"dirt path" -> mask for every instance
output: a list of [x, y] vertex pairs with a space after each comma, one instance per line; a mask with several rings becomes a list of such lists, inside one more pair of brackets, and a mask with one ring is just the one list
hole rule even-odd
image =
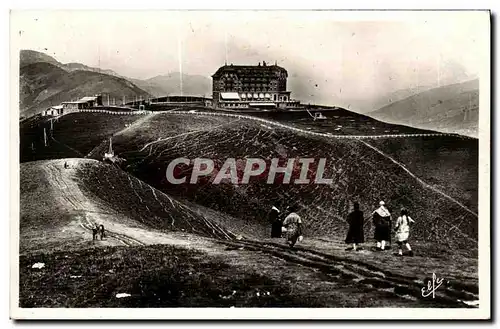
[[[227, 245], [263, 253], [309, 268], [316, 269], [333, 279], [349, 280], [351, 284], [355, 283], [358, 287], [363, 286], [382, 290], [416, 300], [422, 298], [421, 290], [426, 284], [423, 279], [412, 275], [402, 275], [394, 273], [381, 266], [375, 266], [361, 260], [373, 252], [366, 250], [357, 253], [364, 253], [357, 259], [350, 259], [335, 254], [331, 254], [300, 246], [291, 249], [282, 242], [242, 240], [222, 242]], [[456, 305], [458, 300], [477, 300], [476, 287], [467, 286], [451, 279], [447, 283], [447, 287], [436, 292], [435, 302], [452, 305]]]
[[[159, 233], [127, 225], [133, 222], [132, 220], [115, 213], [85, 196], [76, 182], [74, 178], [74, 168], [84, 162], [95, 160], [73, 159], [49, 160], [43, 168], [52, 187], [56, 193], [61, 196], [56, 200], [62, 208], [76, 214], [74, 218], [77, 223], [72, 223], [63, 229], [72, 231], [79, 228], [87, 233], [90, 239], [92, 238], [92, 227], [100, 224], [104, 225], [108, 239], [104, 242], [99, 240], [95, 243], [110, 245], [125, 245], [129, 246], [162, 243], [181, 245], [186, 244], [181, 241], [177, 241]], [[63, 167], [66, 161], [69, 166], [68, 170]]]

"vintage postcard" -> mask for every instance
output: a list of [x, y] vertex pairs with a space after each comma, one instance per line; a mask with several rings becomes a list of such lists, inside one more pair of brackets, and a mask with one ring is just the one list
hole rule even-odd
[[14, 10], [11, 14], [11, 217], [11, 317], [15, 319], [487, 319], [491, 318], [490, 233], [490, 11], [122, 11]]

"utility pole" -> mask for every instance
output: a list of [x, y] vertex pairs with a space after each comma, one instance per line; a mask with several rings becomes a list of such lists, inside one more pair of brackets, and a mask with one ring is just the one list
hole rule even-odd
[[46, 128], [44, 128], [44, 144], [46, 148], [47, 146], [47, 139]]

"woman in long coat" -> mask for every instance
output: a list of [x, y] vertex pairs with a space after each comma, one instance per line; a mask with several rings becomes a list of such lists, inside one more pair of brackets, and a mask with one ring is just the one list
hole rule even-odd
[[353, 245], [353, 250], [356, 251], [357, 249], [357, 245], [364, 242], [364, 221], [363, 212], [359, 208], [359, 203], [355, 201], [354, 206], [354, 210], [348, 214], [347, 221], [349, 225], [349, 228], [345, 242]]
[[298, 207], [293, 206], [288, 209], [292, 212], [283, 220], [283, 226], [285, 230], [288, 243], [291, 248], [295, 245], [298, 240], [302, 241], [302, 221], [300, 217], [296, 212]]
[[271, 223], [271, 237], [274, 238], [280, 238], [282, 234], [282, 224], [280, 218], [280, 213], [279, 209], [275, 206], [273, 206], [270, 211], [269, 215], [269, 219]]
[[381, 250], [385, 250], [386, 241], [390, 241], [391, 229], [391, 215], [387, 208], [385, 207], [385, 203], [382, 201], [380, 201], [380, 207], [374, 211], [372, 215], [373, 217], [373, 221], [375, 228], [374, 237], [377, 242], [377, 249]]

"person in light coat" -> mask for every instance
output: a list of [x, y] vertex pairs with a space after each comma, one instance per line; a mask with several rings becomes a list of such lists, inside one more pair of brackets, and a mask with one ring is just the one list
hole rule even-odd
[[390, 241], [391, 237], [391, 215], [389, 211], [385, 206], [384, 201], [380, 201], [379, 206], [372, 214], [373, 218], [373, 222], [375, 227], [374, 237], [377, 242], [377, 250], [385, 250], [385, 246], [387, 241], [391, 242]]
[[299, 207], [292, 206], [288, 209], [292, 212], [283, 220], [283, 231], [286, 232], [286, 236], [288, 243], [291, 248], [295, 245], [297, 241], [302, 241], [303, 238], [302, 233], [302, 221], [300, 217], [296, 212]]
[[398, 252], [398, 256], [403, 256], [402, 246], [405, 245], [409, 252], [409, 256], [413, 256], [413, 252], [410, 245], [408, 241], [410, 230], [410, 228], [415, 221], [409, 216], [407, 211], [404, 207], [401, 211], [401, 216], [397, 219], [395, 227], [396, 235], [396, 240], [399, 248]]

